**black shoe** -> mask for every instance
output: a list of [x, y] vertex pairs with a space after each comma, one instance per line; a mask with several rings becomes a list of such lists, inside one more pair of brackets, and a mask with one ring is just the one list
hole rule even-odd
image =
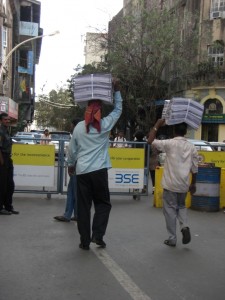
[[89, 245], [85, 245], [81, 243], [79, 244], [79, 248], [80, 248], [84, 250], [89, 250], [90, 249]]
[[0, 211], [0, 215], [11, 215], [12, 213], [11, 212], [4, 209], [3, 209], [1, 210]]
[[106, 247], [106, 243], [102, 240], [104, 239], [96, 239], [94, 236], [91, 241], [91, 242], [96, 244], [102, 248], [105, 248]]
[[58, 221], [65, 222], [69, 222], [71, 221], [63, 216], [55, 216], [54, 219]]
[[175, 247], [177, 245], [169, 240], [165, 240], [164, 243], [166, 245], [171, 247]]
[[77, 217], [73, 217], [69, 220], [74, 221], [78, 222], [77, 221]]
[[183, 236], [182, 243], [184, 244], [188, 244], [191, 240], [191, 236], [189, 227], [186, 227], [181, 230]]
[[11, 212], [11, 214], [19, 214], [19, 211], [17, 211], [13, 209], [8, 212]]

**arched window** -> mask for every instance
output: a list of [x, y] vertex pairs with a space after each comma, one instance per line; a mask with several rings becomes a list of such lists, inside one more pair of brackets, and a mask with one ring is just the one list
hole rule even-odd
[[223, 112], [223, 107], [221, 102], [219, 101], [221, 100], [215, 99], [209, 99], [205, 102], [204, 107], [204, 114], [222, 114]]

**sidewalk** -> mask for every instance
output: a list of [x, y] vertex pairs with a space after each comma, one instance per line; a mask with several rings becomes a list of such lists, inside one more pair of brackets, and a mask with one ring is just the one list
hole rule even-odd
[[132, 299], [172, 300], [184, 299], [191, 300], [224, 300], [225, 280], [225, 232], [224, 228], [225, 220], [225, 215], [222, 211], [215, 213], [208, 213], [188, 210], [192, 237], [191, 243], [183, 246], [180, 233], [176, 249], [168, 247], [162, 244], [167, 235], [162, 209], [153, 207], [152, 195], [142, 197], [140, 201], [134, 201], [130, 196], [111, 196], [112, 202], [112, 209], [105, 241], [107, 245], [106, 249], [98, 249], [93, 243], [89, 252], [79, 249], [79, 237], [75, 222], [63, 223], [55, 221], [52, 217], [63, 213], [65, 205], [65, 196], [58, 196], [52, 195], [52, 199], [45, 199], [46, 195], [15, 194], [14, 208], [20, 211], [20, 215], [0, 216], [0, 245], [1, 250], [0, 261], [0, 300], [65, 300], [70, 299], [89, 300], [128, 300]]

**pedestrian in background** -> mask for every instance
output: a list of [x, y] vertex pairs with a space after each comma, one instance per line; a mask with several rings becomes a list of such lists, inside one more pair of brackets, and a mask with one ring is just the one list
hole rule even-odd
[[[68, 173], [73, 175], [76, 161], [77, 189], [77, 206], [78, 218], [77, 223], [80, 236], [80, 243], [79, 247], [84, 250], [89, 250], [90, 241], [104, 248], [106, 244], [103, 239], [108, 223], [109, 216], [111, 208], [110, 196], [108, 182], [108, 170], [111, 166], [108, 150], [109, 146], [109, 134], [112, 129], [118, 120], [122, 112], [122, 99], [118, 82], [114, 82], [114, 109], [107, 117], [101, 118], [102, 102], [99, 100], [91, 100], [86, 108], [85, 115], [85, 120], [79, 123], [74, 130], [69, 146], [68, 165]], [[95, 210], [92, 225], [92, 235], [91, 232], [91, 210], [93, 200]]]
[[13, 171], [14, 167], [13, 166], [13, 162], [11, 157], [12, 149], [12, 141], [8, 129], [10, 125], [10, 119], [7, 113], [2, 113], [0, 116], [0, 215], [4, 215], [19, 214], [19, 211], [14, 210], [13, 205], [13, 196], [15, 185], [14, 186]]
[[[147, 143], [145, 139], [145, 133], [142, 131], [144, 130], [137, 130], [134, 135], [134, 141], [138, 143], [134, 143], [133, 146], [135, 148], [144, 148], [144, 186], [142, 190], [142, 193], [145, 193], [146, 191], [148, 174], [147, 173], [147, 159], [148, 147]], [[133, 198], [135, 200], [140, 200], [140, 193], [139, 189], [134, 189], [134, 193]]]
[[126, 142], [126, 138], [124, 137], [124, 133], [121, 129], [119, 132], [118, 130], [118, 135], [115, 137], [113, 145], [114, 148], [118, 148], [129, 147], [126, 145], [128, 144], [123, 142]]
[[[169, 236], [169, 238], [164, 241], [164, 244], [174, 247], [177, 243], [176, 226], [177, 219], [179, 221], [180, 227], [183, 237], [182, 241], [184, 245], [191, 241], [191, 236], [189, 226], [188, 228], [187, 210], [185, 206], [185, 200], [188, 190], [193, 194], [196, 190], [196, 175], [198, 171], [198, 154], [195, 146], [186, 140], [185, 136], [187, 132], [187, 124], [185, 123], [174, 125], [174, 138], [166, 140], [155, 140], [156, 133], [161, 126], [165, 125], [165, 119], [159, 119], [149, 133], [148, 142], [157, 148], [158, 150], [166, 153], [166, 157], [164, 166], [164, 170], [162, 179], [163, 195], [163, 212], [165, 217], [166, 225]], [[192, 173], [192, 179], [190, 185], [190, 173]]]
[[152, 184], [152, 194], [154, 194], [155, 186], [155, 171], [156, 169], [159, 165], [158, 156], [160, 152], [157, 149], [154, 145], [151, 145], [150, 148], [150, 153], [149, 166], [149, 170], [151, 178]]
[[[63, 215], [57, 216], [54, 217], [55, 220], [63, 222], [77, 221], [77, 187], [76, 174], [71, 174], [70, 173], [69, 178], [70, 176], [67, 191], [67, 197], [65, 211]], [[81, 120], [82, 119], [74, 119], [71, 123], [71, 133], [73, 133], [73, 131], [76, 126]], [[73, 218], [72, 215], [72, 214], [74, 214]], [[67, 160], [66, 158], [66, 162], [67, 164]]]
[[41, 145], [45, 145], [49, 144], [50, 140], [51, 140], [51, 136], [48, 129], [45, 129], [43, 135], [42, 133], [40, 143]]

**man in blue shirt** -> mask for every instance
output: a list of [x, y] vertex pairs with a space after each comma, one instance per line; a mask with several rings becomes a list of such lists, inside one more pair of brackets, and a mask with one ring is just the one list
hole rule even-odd
[[[108, 184], [108, 170], [111, 166], [108, 150], [109, 146], [109, 136], [110, 132], [118, 120], [122, 112], [122, 99], [118, 82], [114, 82], [114, 109], [108, 116], [101, 119], [101, 112], [102, 102], [99, 100], [93, 100], [89, 101], [85, 114], [85, 120], [79, 123], [74, 130], [69, 146], [68, 165], [68, 173], [73, 175], [76, 162], [77, 188], [77, 208], [78, 218], [77, 223], [80, 236], [80, 243], [79, 247], [84, 250], [89, 250], [90, 241], [105, 249], [106, 244], [103, 240], [106, 230], [111, 209], [110, 196]], [[92, 201], [93, 201], [95, 209], [92, 225], [92, 236], [91, 233], [91, 211]]]

